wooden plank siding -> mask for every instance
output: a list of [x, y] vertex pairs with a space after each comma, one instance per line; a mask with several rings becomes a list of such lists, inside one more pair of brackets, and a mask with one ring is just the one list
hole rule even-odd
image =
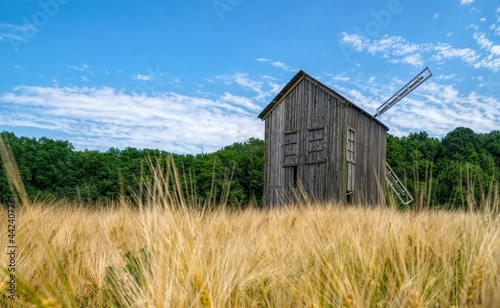
[[[296, 81], [294, 85], [283, 90], [284, 94], [269, 110], [265, 115], [265, 146], [264, 203], [269, 206], [276, 206], [291, 202], [302, 202], [304, 198], [314, 201], [333, 201], [342, 202], [349, 199], [352, 203], [369, 204], [377, 204], [384, 201], [386, 145], [386, 128], [341, 96], [308, 75], [304, 75]], [[346, 179], [347, 173], [346, 154], [347, 126], [355, 130], [356, 136], [355, 141], [356, 157], [354, 191], [350, 197], [346, 198]], [[297, 163], [289, 155], [297, 148]], [[287, 138], [287, 163], [285, 166], [285, 134]], [[297, 145], [290, 145], [292, 138], [297, 138]]]

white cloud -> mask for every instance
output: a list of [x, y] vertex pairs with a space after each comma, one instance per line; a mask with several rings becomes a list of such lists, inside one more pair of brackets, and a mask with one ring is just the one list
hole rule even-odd
[[223, 102], [226, 102], [231, 104], [238, 105], [242, 106], [246, 108], [254, 111], [258, 111], [263, 108], [253, 103], [252, 100], [246, 97], [233, 95], [227, 92], [225, 92], [224, 96], [223, 96], [219, 99]]
[[277, 67], [286, 71], [290, 71], [295, 72], [293, 71], [298, 71], [298, 69], [294, 67], [289, 66], [282, 62], [277, 61], [272, 63], [273, 66]]
[[[273, 93], [272, 91], [274, 87], [274, 83], [270, 83], [266, 80], [267, 81], [260, 81], [253, 79], [251, 79], [247, 73], [236, 73], [232, 75], [226, 75], [216, 76], [217, 79], [223, 81], [226, 86], [233, 84], [239, 85], [244, 89], [254, 91], [257, 95], [252, 100], [258, 101], [262, 101], [267, 98]], [[272, 88], [270, 90], [265, 90], [264, 86]], [[264, 79], [269, 79], [267, 75], [261, 78]]]
[[70, 134], [70, 140], [78, 148], [105, 149], [111, 147], [159, 148], [178, 153], [196, 153], [213, 151], [233, 142], [242, 141], [252, 137], [263, 138], [263, 124], [256, 116], [259, 109], [250, 99], [226, 93], [216, 100], [182, 95], [173, 92], [157, 94], [151, 96], [139, 95], [129, 95], [109, 87], [98, 88], [90, 87], [39, 87], [21, 86], [8, 93], [0, 94], [0, 104], [4, 110], [0, 116], [0, 125], [21, 126], [49, 129]]
[[73, 70], [81, 72], [86, 72], [92, 74], [93, 72], [93, 67], [88, 65], [85, 63], [84, 62], [81, 66], [71, 65], [67, 65], [67, 67], [69, 70]]
[[279, 93], [280, 91], [284, 86], [284, 85], [276, 83], [276, 82], [271, 81], [267, 84], [272, 88], [269, 91], [269, 93], [274, 94], [274, 95]]
[[387, 59], [392, 58], [390, 61], [397, 63], [401, 62], [413, 65], [418, 65], [420, 56], [417, 52], [428, 50], [433, 45], [429, 44], [413, 44], [408, 42], [403, 38], [399, 36], [390, 36], [386, 35], [382, 38], [373, 40], [357, 34], [348, 34], [342, 31], [341, 36], [341, 43], [352, 45], [357, 51], [367, 51], [373, 55], [380, 54]]
[[494, 35], [496, 36], [500, 36], [500, 24], [497, 28], [495, 24], [494, 24], [488, 28], [491, 30], [494, 30]]
[[286, 71], [290, 71], [295, 72], [299, 70], [295, 67], [286, 65], [286, 64], [280, 61], [274, 61], [270, 59], [264, 58], [258, 58], [257, 61], [260, 62], [271, 62], [271, 65], [278, 68], [282, 69]]
[[450, 32], [446, 34], [447, 37], [451, 37], [453, 34], [453, 32]]
[[484, 17], [480, 19], [481, 22], [485, 22], [486, 21], [486, 17], [485, 19]]
[[433, 18], [435, 19], [439, 17], [439, 15], [440, 14], [436, 13]]
[[473, 13], [481, 13], [482, 11], [483, 10], [475, 7], [472, 7], [470, 11]]
[[7, 39], [15, 41], [18, 41], [25, 42], [29, 40], [25, 38], [26, 37], [13, 33], [0, 33], [0, 41], [4, 41]]
[[435, 78], [438, 80], [448, 80], [456, 78], [456, 74], [452, 74], [446, 75], [442, 74], [439, 76]]
[[[500, 109], [497, 107], [500, 103], [496, 98], [481, 95], [474, 91], [467, 93], [462, 93], [452, 85], [445, 85], [429, 80], [409, 95], [399, 102], [391, 109], [379, 118], [384, 123], [388, 125], [391, 133], [399, 136], [406, 135], [410, 132], [427, 131], [431, 136], [442, 137], [458, 126], [467, 126], [477, 132], [483, 133], [498, 129], [500, 125]], [[375, 113], [376, 109], [404, 83], [398, 79], [394, 84], [373, 84], [363, 89], [353, 89], [352, 86], [340, 88], [340, 93], [369, 112]], [[452, 78], [452, 74], [439, 76], [437, 80]], [[397, 84], [396, 88], [392, 87]]]
[[471, 29], [478, 30], [479, 28], [480, 27], [474, 24], [470, 24], [470, 25], [465, 27], [465, 29]]
[[481, 48], [480, 51], [470, 48], [457, 48], [447, 43], [438, 42], [434, 44], [430, 43], [414, 44], [399, 36], [390, 36], [386, 35], [380, 39], [372, 39], [356, 34], [348, 34], [342, 31], [340, 43], [348, 45], [358, 51], [364, 51], [373, 55], [379, 55], [384, 59], [390, 63], [403, 63], [418, 67], [422, 67], [425, 60], [431, 60], [443, 64], [445, 60], [460, 59], [466, 64], [476, 68], [486, 68], [496, 72], [500, 69], [500, 61], [498, 57], [499, 47], [489, 40], [485, 34], [476, 31], [473, 36]]
[[409, 64], [415, 66], [422, 66], [423, 64], [422, 57], [419, 53], [411, 55], [405, 57], [401, 60], [403, 64], [404, 63]]
[[130, 77], [133, 79], [138, 80], [149, 81], [154, 79], [152, 75], [147, 75], [137, 74]]
[[345, 76], [335, 76], [334, 75], [333, 80], [338, 81], [346, 82], [351, 80], [350, 79], [350, 78]]
[[461, 5], [468, 5], [474, 2], [474, 0], [461, 0]]
[[4, 30], [16, 32], [22, 32], [37, 31], [37, 28], [30, 24], [20, 25], [11, 24], [7, 23], [0, 23], [0, 30]]
[[488, 39], [486, 37], [485, 33], [475, 32], [473, 36], [473, 37], [477, 42], [480, 47], [484, 49], [489, 49], [493, 46], [493, 42], [492, 42]]
[[271, 76], [265, 75], [261, 77], [263, 78], [261, 79], [276, 80], [276, 78]]
[[455, 48], [449, 44], [445, 43], [439, 43], [433, 48], [436, 53], [432, 58], [437, 61], [444, 59], [451, 59], [458, 58], [462, 60], [467, 63], [473, 63], [478, 60], [479, 56], [477, 54], [475, 50], [468, 48], [459, 49], [461, 48]]
[[472, 36], [477, 42], [479, 46], [483, 49], [484, 56], [481, 60], [474, 64], [474, 67], [479, 68], [485, 68], [490, 69], [496, 72], [500, 69], [500, 45], [497, 45], [488, 39], [485, 33], [477, 32]]
[[27, 37], [32, 37], [39, 31], [35, 26], [28, 24], [23, 25], [19, 25], [7, 23], [0, 23], [0, 41], [8, 40], [19, 41], [25, 42], [29, 40]]

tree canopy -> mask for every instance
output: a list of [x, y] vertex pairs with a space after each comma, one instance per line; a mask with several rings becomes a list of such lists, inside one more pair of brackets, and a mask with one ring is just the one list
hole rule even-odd
[[[229, 204], [244, 206], [251, 203], [262, 204], [264, 173], [264, 141], [254, 138], [227, 146], [213, 153], [190, 154], [182, 155], [159, 150], [130, 148], [121, 149], [111, 148], [105, 152], [89, 150], [76, 151], [70, 142], [45, 138], [16, 137], [14, 133], [2, 132], [15, 157], [29, 197], [54, 197], [86, 202], [102, 202], [128, 196], [141, 185], [139, 179], [153, 175], [147, 159], [166, 165], [168, 156], [172, 158], [179, 172], [180, 183], [186, 197], [193, 195], [202, 203], [208, 200], [220, 201], [223, 190]], [[468, 128], [458, 127], [440, 140], [429, 136], [426, 132], [412, 133], [404, 137], [387, 136], [387, 162], [406, 185], [418, 204], [426, 204], [443, 207], [462, 207], [468, 198], [479, 200], [487, 195], [500, 180], [500, 130], [480, 135]], [[4, 203], [11, 193], [4, 172], [0, 172], [0, 198]]]

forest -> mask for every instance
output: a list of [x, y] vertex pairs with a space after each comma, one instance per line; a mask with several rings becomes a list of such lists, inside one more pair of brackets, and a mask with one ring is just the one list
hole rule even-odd
[[[154, 166], [166, 166], [173, 163], [178, 171], [178, 180], [185, 196], [195, 198], [198, 204], [202, 205], [211, 200], [220, 203], [222, 197], [229, 206], [242, 207], [252, 204], [262, 206], [264, 167], [264, 141], [254, 138], [226, 146], [216, 152], [193, 155], [188, 154], [182, 155], [159, 150], [130, 148], [121, 149], [111, 148], [104, 152], [94, 150], [76, 151], [70, 141], [54, 140], [45, 137], [39, 138], [18, 137], [12, 132], [3, 132], [2, 136], [13, 153], [29, 197], [41, 199], [50, 198], [73, 200], [91, 206], [122, 198], [129, 198], [143, 186], [151, 176]], [[500, 130], [487, 133], [476, 133], [469, 128], [459, 127], [440, 139], [429, 137], [426, 132], [412, 133], [403, 137], [388, 135], [387, 146], [387, 161], [415, 198], [415, 203], [442, 208], [463, 208], [471, 198], [479, 203], [481, 199], [491, 197], [500, 179]], [[0, 199], [5, 203], [11, 194], [5, 173], [0, 173]]]

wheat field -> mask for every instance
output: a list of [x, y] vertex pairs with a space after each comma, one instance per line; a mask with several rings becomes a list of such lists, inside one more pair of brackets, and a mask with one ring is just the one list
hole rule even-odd
[[[21, 199], [16, 211], [15, 301], [9, 298], [9, 256], [3, 252], [1, 260], [0, 306], [5, 307], [454, 307], [500, 307], [500, 219], [497, 214], [500, 207], [500, 193], [489, 194], [479, 204], [469, 201], [470, 210], [435, 210], [418, 205], [419, 210], [399, 210], [394, 206], [381, 205], [377, 207], [306, 203], [265, 210], [254, 207], [234, 210], [222, 203], [207, 202], [202, 206], [193, 195], [185, 196], [174, 164], [153, 167], [153, 178], [140, 180], [145, 183], [132, 199], [123, 199], [98, 207], [62, 201], [28, 200], [13, 159], [2, 150], [0, 141], [0, 149], [12, 191], [17, 191]], [[0, 213], [0, 246], [8, 248], [8, 211], [4, 208]]]
[[[500, 303], [500, 219], [491, 211], [402, 211], [385, 207], [347, 207], [337, 204], [312, 204], [268, 210], [254, 208], [232, 210], [222, 207], [204, 211], [185, 207], [173, 208], [157, 200], [134, 207], [125, 202], [117, 203], [112, 208], [92, 209], [62, 202], [34, 202], [19, 209], [17, 230], [18, 254], [16, 265], [18, 299], [14, 301], [3, 297], [3, 305], [37, 307], [451, 307], [498, 307]], [[3, 231], [7, 216], [5, 210], [0, 216]], [[4, 282], [0, 288], [4, 295], [8, 284]], [[5, 235], [0, 241], [4, 247], [8, 245]], [[2, 257], [2, 267], [7, 268], [7, 259]]]

